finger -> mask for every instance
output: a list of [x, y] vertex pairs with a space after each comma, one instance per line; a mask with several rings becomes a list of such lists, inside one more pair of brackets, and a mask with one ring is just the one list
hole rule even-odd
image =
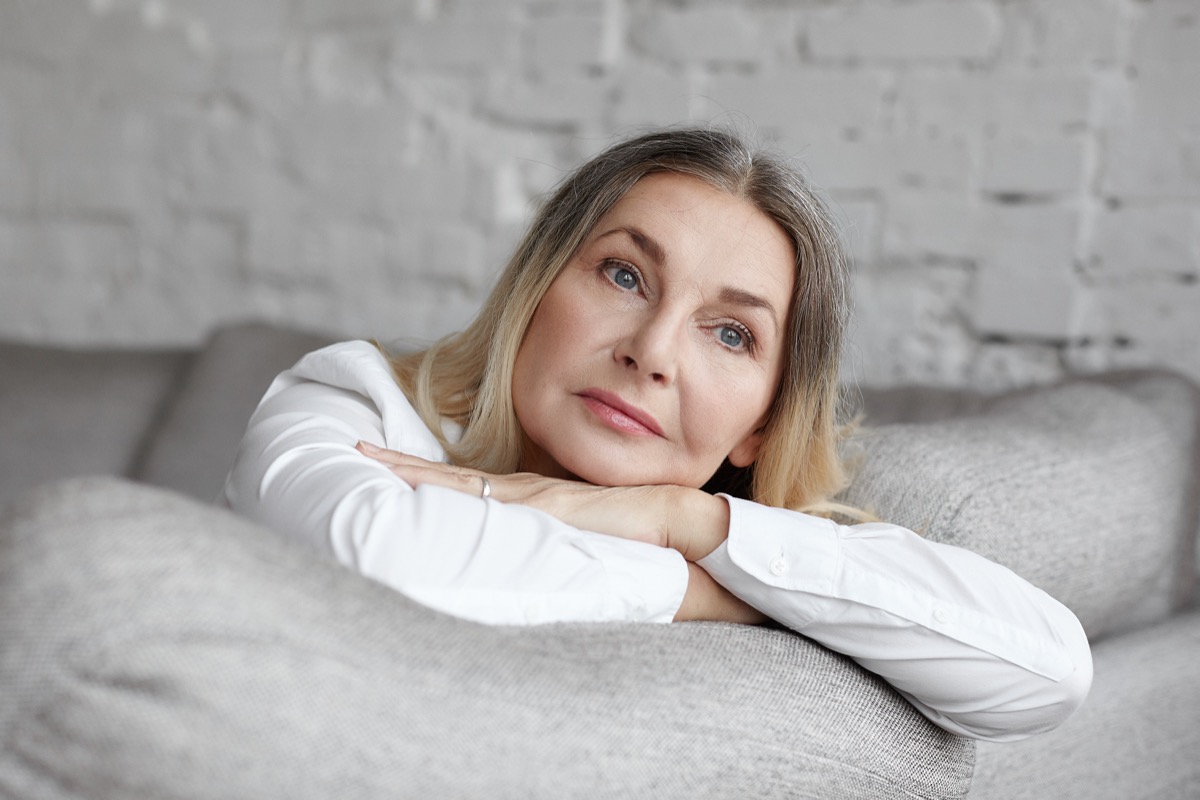
[[415, 488], [424, 485], [439, 486], [471, 495], [481, 496], [483, 484], [482, 476], [455, 468], [444, 468], [414, 464], [393, 464], [388, 467], [390, 471]]
[[425, 459], [398, 451], [379, 447], [368, 442], [360, 440], [355, 447], [359, 452], [373, 459], [386, 464], [428, 464], [432, 463]]

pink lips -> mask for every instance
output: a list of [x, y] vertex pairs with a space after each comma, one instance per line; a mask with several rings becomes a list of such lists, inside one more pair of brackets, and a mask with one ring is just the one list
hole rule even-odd
[[664, 436], [662, 429], [652, 415], [624, 402], [619, 396], [600, 389], [588, 389], [578, 394], [590, 410], [611, 427], [630, 434]]

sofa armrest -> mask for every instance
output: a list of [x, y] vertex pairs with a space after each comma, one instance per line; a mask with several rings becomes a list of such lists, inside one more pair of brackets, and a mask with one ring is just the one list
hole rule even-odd
[[66, 797], [61, 787], [87, 786], [91, 797], [153, 796], [291, 798], [343, 796], [501, 797], [963, 797], [970, 783], [975, 745], [931, 726], [889, 687], [854, 664], [788, 631], [713, 623], [551, 625], [529, 628], [489, 627], [443, 616], [237, 517], [170, 493], [109, 478], [51, 485], [29, 495], [0, 521], [0, 608], [21, 610], [0, 619], [0, 785], [19, 796]]

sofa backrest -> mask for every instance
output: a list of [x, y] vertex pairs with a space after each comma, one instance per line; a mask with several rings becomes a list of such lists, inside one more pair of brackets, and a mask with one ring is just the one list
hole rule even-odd
[[1183, 377], [1164, 372], [1140, 371], [1069, 382], [981, 400], [965, 415], [918, 423], [896, 423], [864, 428], [853, 444], [861, 461], [856, 479], [842, 499], [935, 540], [969, 548], [1005, 565], [1072, 608], [1092, 639], [1166, 616], [1189, 601], [1196, 582], [1196, 561], [1200, 391]]

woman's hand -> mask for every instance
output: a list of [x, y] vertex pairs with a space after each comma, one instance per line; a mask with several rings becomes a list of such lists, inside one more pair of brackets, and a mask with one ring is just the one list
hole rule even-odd
[[523, 504], [543, 511], [577, 528], [677, 549], [688, 562], [689, 578], [684, 600], [676, 614], [675, 620], [718, 620], [758, 625], [768, 618], [729, 593], [694, 562], [711, 553], [728, 535], [729, 511], [726, 501], [696, 489], [670, 485], [607, 487], [525, 473], [496, 475], [436, 462], [359, 442], [356, 449], [386, 466], [412, 487], [433, 484], [479, 497], [486, 477], [491, 497], [502, 502]]
[[360, 452], [384, 464], [395, 474], [411, 486], [436, 485], [480, 497], [485, 477], [489, 484], [491, 497], [501, 502], [521, 504], [539, 509], [577, 528], [677, 549], [688, 561], [697, 561], [710, 553], [728, 536], [729, 508], [724, 500], [695, 489], [671, 485], [604, 487], [581, 482], [550, 478], [532, 473], [497, 475], [436, 462], [361, 442], [356, 446]]

